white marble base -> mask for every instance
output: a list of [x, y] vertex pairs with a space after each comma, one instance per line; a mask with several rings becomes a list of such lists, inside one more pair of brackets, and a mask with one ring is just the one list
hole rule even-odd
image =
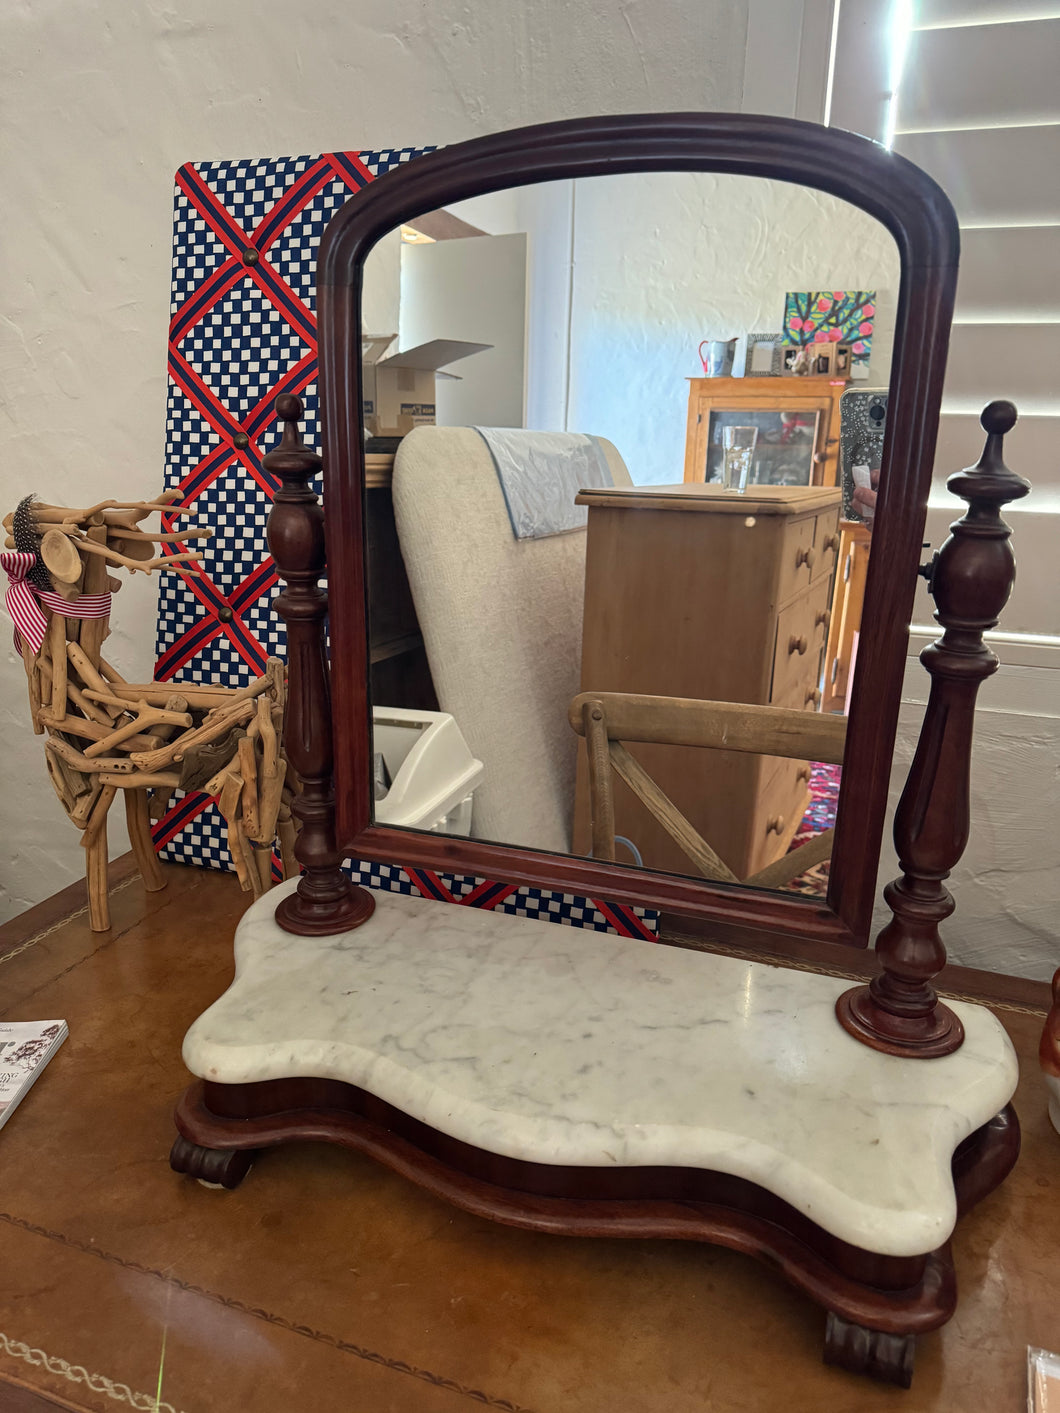
[[186, 1064], [200, 1078], [223, 1084], [312, 1075], [354, 1083], [451, 1137], [512, 1158], [564, 1165], [687, 1165], [734, 1174], [760, 1184], [842, 1239], [880, 1254], [903, 1256], [932, 1251], [948, 1237], [957, 1219], [949, 1162], [956, 1146], [1009, 1102], [1017, 1082], [1017, 1057], [1000, 1023], [982, 1007], [952, 1002], [968, 1037], [957, 1054], [933, 1060], [897, 1059], [866, 1048], [841, 1029], [832, 1008], [846, 981], [384, 892], [370, 921], [353, 932], [322, 938], [294, 937], [277, 927], [271, 914], [291, 883], [272, 891], [250, 908], [236, 931], [236, 981], [192, 1026], [183, 1045]]

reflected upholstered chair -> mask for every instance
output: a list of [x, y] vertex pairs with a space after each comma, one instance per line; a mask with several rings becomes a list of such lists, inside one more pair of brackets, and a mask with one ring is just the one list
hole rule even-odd
[[[424, 427], [412, 431], [400, 444], [393, 471], [393, 502], [399, 539], [441, 710], [452, 713], [473, 755], [485, 764], [485, 779], [476, 791], [471, 832], [478, 838], [565, 852], [570, 848], [577, 742], [567, 722], [568, 704], [579, 689], [586, 535], [584, 529], [537, 539], [516, 540], [490, 451], [473, 428]], [[630, 475], [615, 447], [600, 439], [615, 484], [630, 485]]]

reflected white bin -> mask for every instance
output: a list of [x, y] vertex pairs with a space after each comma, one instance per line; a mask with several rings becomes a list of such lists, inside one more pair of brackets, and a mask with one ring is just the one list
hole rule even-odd
[[373, 708], [374, 752], [382, 752], [392, 784], [385, 797], [374, 802], [375, 822], [380, 825], [412, 827], [442, 833], [466, 836], [470, 833], [474, 790], [484, 777], [484, 765], [472, 756], [454, 718], [448, 713], [381, 707]]

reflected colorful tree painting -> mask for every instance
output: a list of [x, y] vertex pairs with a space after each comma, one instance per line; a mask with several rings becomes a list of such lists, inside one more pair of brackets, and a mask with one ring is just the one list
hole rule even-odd
[[853, 363], [868, 366], [876, 306], [876, 291], [818, 291], [814, 292], [788, 292], [785, 298], [784, 325], [784, 343], [802, 345], [818, 342], [841, 342], [850, 344]]

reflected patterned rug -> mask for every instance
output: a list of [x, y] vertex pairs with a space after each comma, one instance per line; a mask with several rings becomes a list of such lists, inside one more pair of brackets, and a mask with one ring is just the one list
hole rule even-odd
[[[813, 763], [810, 781], [811, 800], [788, 852], [798, 849], [816, 834], [835, 826], [841, 774], [840, 765]], [[824, 861], [803, 873], [784, 886], [785, 891], [793, 891], [804, 895], [824, 898], [827, 892], [830, 862]]]

